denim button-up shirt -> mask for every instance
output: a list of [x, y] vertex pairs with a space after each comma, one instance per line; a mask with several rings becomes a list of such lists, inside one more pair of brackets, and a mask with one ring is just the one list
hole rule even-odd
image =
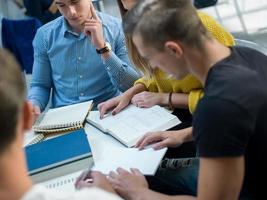
[[28, 98], [34, 105], [38, 105], [43, 111], [47, 104], [51, 93], [52, 95], [52, 103], [51, 107], [58, 107], [89, 100], [94, 100], [94, 105], [109, 99], [130, 88], [139, 75], [131, 66], [128, 56], [120, 20], [108, 15], [101, 13], [97, 14], [102, 21], [105, 40], [111, 44], [112, 49], [110, 56], [107, 60], [103, 60], [101, 55], [97, 54], [95, 48], [92, 44], [90, 38], [86, 36], [82, 33], [78, 34], [72, 31], [65, 19], [61, 17], [41, 27], [38, 31], [33, 42], [34, 52], [34, 61], [32, 79]]

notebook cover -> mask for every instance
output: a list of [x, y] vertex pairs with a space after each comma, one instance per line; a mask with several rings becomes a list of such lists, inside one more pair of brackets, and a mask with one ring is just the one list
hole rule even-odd
[[28, 146], [25, 149], [28, 171], [30, 175], [49, 169], [68, 163], [81, 159], [86, 158], [92, 155], [90, 146], [89, 145], [86, 133], [85, 133], [84, 129], [80, 129], [71, 133], [62, 135], [39, 143]]

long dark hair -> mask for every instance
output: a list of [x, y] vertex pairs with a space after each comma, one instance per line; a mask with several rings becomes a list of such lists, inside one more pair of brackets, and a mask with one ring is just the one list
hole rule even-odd
[[123, 3], [122, 5], [121, 0], [117, 0], [117, 3], [119, 7], [120, 11], [121, 17], [123, 17], [127, 11], [123, 6]]
[[[126, 34], [125, 36], [127, 49], [128, 49], [128, 54], [130, 59], [134, 65], [136, 69], [142, 73], [146, 78], [151, 78], [151, 73], [152, 69], [149, 64], [138, 52], [132, 40], [131, 36], [130, 36]], [[122, 2], [121, 4], [121, 0], [117, 0], [118, 5], [120, 9], [121, 17], [123, 18], [127, 12], [128, 11], [124, 8]]]

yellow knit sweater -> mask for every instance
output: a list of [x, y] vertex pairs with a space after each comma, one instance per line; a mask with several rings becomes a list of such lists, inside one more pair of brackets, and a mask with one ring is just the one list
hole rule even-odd
[[[171, 92], [178, 93], [184, 93], [189, 94], [189, 99], [188, 103], [190, 112], [193, 113], [195, 110], [199, 100], [203, 97], [203, 87], [201, 83], [194, 76], [190, 74], [184, 78], [180, 80], [172, 79], [167, 76], [162, 70], [156, 69], [154, 73], [150, 79], [143, 77], [137, 80], [135, 84], [139, 83], [144, 84], [148, 91], [153, 92], [167, 93]], [[232, 46], [235, 44], [233, 36], [228, 32], [211, 17], [203, 12], [197, 12], [202, 22], [207, 29], [213, 36], [213, 37], [226, 46]]]

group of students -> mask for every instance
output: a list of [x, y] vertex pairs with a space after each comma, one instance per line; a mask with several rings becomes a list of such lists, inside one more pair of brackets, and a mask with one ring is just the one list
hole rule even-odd
[[[4, 50], [0, 50], [0, 135], [0, 199], [18, 200], [47, 199], [166, 199], [260, 199], [264, 193], [264, 185], [260, 185], [267, 177], [267, 156], [267, 126], [265, 122], [267, 118], [267, 57], [255, 50], [234, 46], [234, 38], [209, 16], [196, 10], [188, 0], [120, 0], [128, 11], [123, 18], [123, 30], [120, 21], [115, 18], [100, 12], [96, 12], [90, 0], [55, 0], [55, 4], [62, 16], [43, 26], [38, 31], [33, 42], [34, 50], [34, 61], [32, 82], [27, 101], [25, 102], [25, 85], [17, 64], [12, 56]], [[98, 172], [85, 172], [78, 179], [75, 186], [82, 190], [72, 193], [51, 191], [39, 185], [33, 185], [27, 174], [26, 164], [22, 147], [24, 130], [31, 128], [34, 120], [46, 107], [52, 93], [52, 107], [57, 107], [93, 99], [102, 116], [110, 110], [115, 115], [131, 103], [139, 107], [149, 107], [157, 104], [174, 108], [189, 109], [193, 116], [192, 126], [180, 130], [151, 133], [146, 134], [135, 146], [141, 149], [150, 144], [156, 149], [167, 147], [175, 147], [187, 141], [194, 141], [199, 162], [193, 162], [189, 172], [185, 173], [177, 168], [165, 169], [155, 175], [167, 184], [171, 183], [178, 191], [171, 196], [161, 190], [154, 189], [137, 169], [132, 169], [130, 172], [120, 168], [106, 176]], [[88, 178], [92, 178], [94, 182], [89, 182]]]

